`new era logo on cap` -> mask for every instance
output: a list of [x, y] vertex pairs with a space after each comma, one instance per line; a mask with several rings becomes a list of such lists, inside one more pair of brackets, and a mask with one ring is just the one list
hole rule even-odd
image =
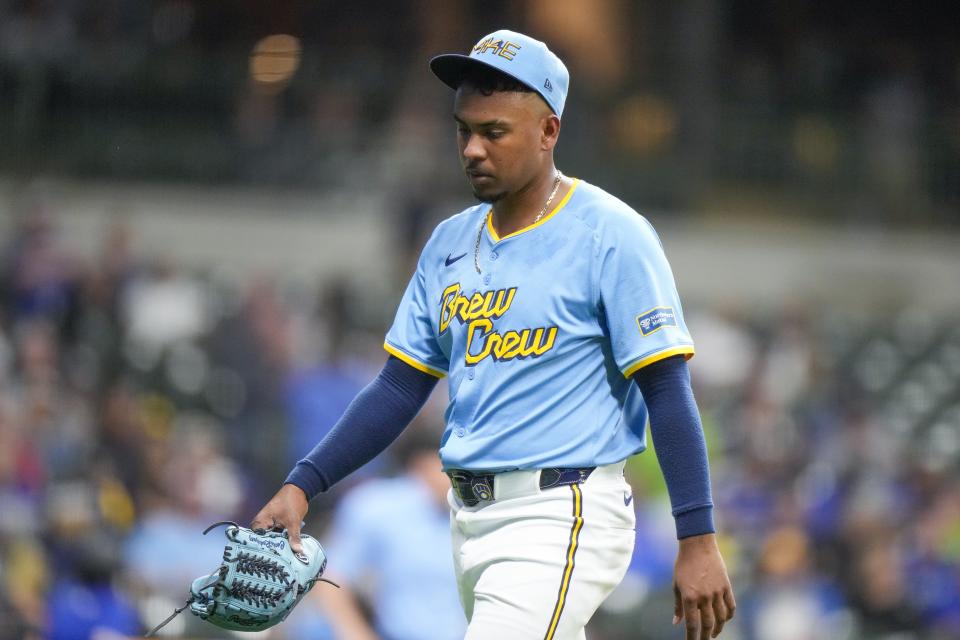
[[457, 89], [469, 65], [482, 65], [496, 69], [518, 80], [540, 95], [558, 116], [562, 115], [569, 84], [569, 74], [563, 62], [540, 41], [520, 33], [508, 30], [499, 30], [479, 40], [468, 55], [446, 54], [434, 57], [430, 62], [431, 69], [443, 82], [452, 88]]

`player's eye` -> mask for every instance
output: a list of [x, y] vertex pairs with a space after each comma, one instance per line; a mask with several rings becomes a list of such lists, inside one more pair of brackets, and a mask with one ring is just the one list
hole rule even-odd
[[466, 137], [470, 133], [469, 129], [461, 125], [457, 127], [457, 129], [458, 135]]
[[493, 140], [501, 138], [506, 133], [501, 130], [489, 130], [486, 135], [489, 139], [493, 139]]

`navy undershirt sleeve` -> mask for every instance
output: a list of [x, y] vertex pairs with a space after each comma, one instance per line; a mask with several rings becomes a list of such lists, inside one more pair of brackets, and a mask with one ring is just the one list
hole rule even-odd
[[667, 487], [675, 520], [678, 539], [715, 532], [707, 450], [696, 402], [691, 388], [689, 371], [684, 356], [675, 356], [654, 363], [642, 368], [633, 376], [642, 393], [649, 415], [651, 433], [656, 453]]
[[418, 370], [391, 355], [378, 376], [356, 396], [337, 423], [306, 457], [298, 462], [285, 481], [298, 487], [311, 499], [368, 462], [385, 449], [396, 439], [417, 414], [438, 382], [438, 378]]

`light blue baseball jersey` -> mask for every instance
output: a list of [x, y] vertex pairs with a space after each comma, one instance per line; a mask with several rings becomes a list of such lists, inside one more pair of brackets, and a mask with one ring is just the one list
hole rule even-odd
[[[581, 467], [614, 463], [645, 449], [646, 408], [631, 375], [646, 365], [674, 355], [693, 356], [694, 345], [686, 327], [674, 280], [659, 239], [649, 222], [623, 202], [595, 186], [577, 179], [564, 199], [539, 222], [501, 238], [492, 227], [490, 205], [473, 206], [439, 224], [426, 244], [385, 341], [385, 350], [414, 367], [439, 377], [449, 374], [449, 402], [440, 454], [445, 469], [492, 470]], [[478, 232], [480, 236], [478, 274], [474, 258]]]

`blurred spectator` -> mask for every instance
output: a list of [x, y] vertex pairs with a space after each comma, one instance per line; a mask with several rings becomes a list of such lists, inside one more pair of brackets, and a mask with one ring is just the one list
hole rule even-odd
[[137, 347], [153, 353], [181, 341], [195, 338], [205, 329], [207, 320], [202, 291], [195, 281], [178, 273], [175, 265], [167, 260], [160, 260], [155, 263], [150, 271], [131, 285], [124, 302], [124, 323], [127, 329], [127, 338]]
[[[352, 295], [345, 281], [335, 280], [326, 285], [320, 297], [315, 324], [324, 347], [322, 357], [307, 366], [293, 370], [288, 374], [285, 385], [285, 401], [289, 431], [287, 463], [290, 468], [311, 450], [332, 428], [361, 389], [373, 379], [375, 373], [368, 363], [358, 358], [350, 351]], [[357, 480], [382, 467], [380, 460], [369, 462], [366, 469], [352, 480]]]
[[[926, 498], [927, 506], [914, 523], [912, 545], [905, 548], [888, 546], [865, 558], [864, 569], [889, 577], [866, 592], [875, 608], [889, 610], [892, 601], [900, 604], [892, 623], [902, 625], [916, 620], [915, 611], [926, 627], [945, 637], [960, 637], [960, 486], [955, 478]], [[893, 562], [892, 566], [884, 566], [888, 562]]]
[[[284, 384], [295, 354], [291, 326], [292, 310], [284, 299], [278, 282], [266, 277], [254, 277], [245, 284], [238, 312], [225, 315], [206, 338], [207, 350], [195, 354], [205, 359], [208, 352], [223, 387], [220, 392], [228, 394], [225, 418], [230, 432], [226, 442], [228, 456], [243, 460], [254, 476], [261, 480], [255, 489], [266, 492], [281, 482], [289, 468], [282, 452], [286, 450], [289, 436], [284, 404]], [[250, 500], [256, 503], [257, 496], [251, 495]], [[262, 446], [267, 441], [272, 446]]]
[[154, 443], [147, 459], [151, 484], [140, 494], [142, 514], [125, 543], [124, 564], [130, 578], [151, 592], [179, 600], [193, 578], [213, 571], [222, 556], [223, 538], [212, 533], [206, 536], [200, 535], [210, 524], [223, 520], [236, 520], [243, 495], [242, 480], [234, 463], [224, 455], [221, 441], [211, 431], [211, 426], [196, 422], [186, 424], [167, 440]]
[[[342, 590], [322, 588], [314, 592], [338, 639], [435, 640], [463, 638], [466, 622], [459, 600], [453, 569], [447, 496], [450, 487], [448, 477], [442, 472], [438, 454], [438, 434], [414, 424], [398, 441], [396, 455], [403, 465], [404, 473], [394, 478], [369, 481], [346, 493], [335, 514], [327, 550], [331, 559], [329, 577], [341, 584]], [[360, 600], [369, 604], [372, 620], [368, 621]]]
[[35, 640], [42, 638], [40, 627], [31, 625], [11, 600], [3, 587], [0, 587], [0, 638], [6, 639]]
[[20, 218], [17, 230], [3, 257], [2, 281], [8, 297], [8, 312], [13, 323], [34, 319], [44, 319], [56, 325], [62, 320], [67, 310], [75, 278], [75, 263], [62, 247], [57, 233], [56, 224], [50, 213], [41, 204], [34, 204], [32, 209]]
[[812, 640], [820, 638], [842, 638], [849, 622], [843, 614], [844, 601], [838, 588], [811, 571], [810, 540], [802, 530], [787, 527], [774, 532], [765, 540], [759, 562], [757, 581], [738, 602], [739, 614], [746, 620], [742, 623], [748, 640]]
[[906, 563], [898, 546], [891, 536], [874, 537], [865, 547], [851, 549], [853, 560], [849, 580], [854, 600], [852, 604], [859, 615], [861, 635], [874, 637], [914, 631], [921, 627], [921, 619], [907, 591]]
[[105, 531], [94, 531], [79, 539], [57, 540], [64, 547], [60, 551], [62, 556], [69, 559], [65, 565], [60, 567], [47, 595], [47, 611], [48, 625], [46, 637], [50, 640], [75, 640], [82, 637], [92, 639], [137, 635], [142, 633], [139, 615], [133, 603], [115, 581], [116, 570], [120, 568], [117, 541]]
[[150, 445], [138, 399], [129, 385], [118, 383], [107, 388], [103, 393], [98, 420], [100, 431], [97, 439], [99, 447], [98, 453], [113, 467], [124, 486], [138, 491], [145, 486], [148, 478], [146, 472], [147, 450]]

